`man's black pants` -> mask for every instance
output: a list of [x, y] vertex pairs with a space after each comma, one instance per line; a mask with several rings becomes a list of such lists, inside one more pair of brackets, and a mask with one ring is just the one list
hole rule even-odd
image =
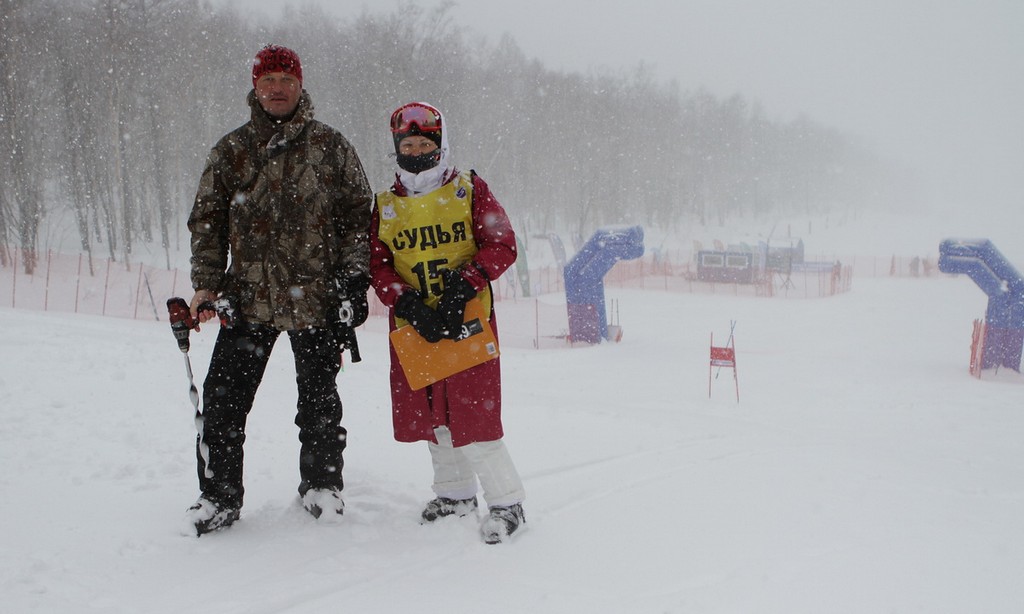
[[[230, 328], [221, 327], [213, 352], [203, 391], [203, 425], [197, 443], [198, 474], [201, 491], [206, 498], [230, 507], [241, 507], [243, 496], [243, 449], [246, 421], [274, 345], [281, 331], [266, 326], [240, 323]], [[346, 446], [346, 430], [341, 426], [342, 406], [337, 390], [336, 378], [340, 370], [340, 356], [338, 344], [329, 328], [288, 331], [295, 362], [298, 392], [296, 424], [299, 428], [300, 450], [300, 494], [311, 488], [342, 489], [343, 450]], [[209, 463], [207, 468], [200, 452], [200, 441], [208, 447]]]

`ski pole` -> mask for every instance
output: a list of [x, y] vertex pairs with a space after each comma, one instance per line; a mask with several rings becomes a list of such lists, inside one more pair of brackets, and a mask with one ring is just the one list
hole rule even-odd
[[190, 330], [199, 328], [199, 321], [191, 317], [189, 305], [183, 298], [175, 297], [167, 300], [167, 305], [171, 328], [180, 349], [184, 356], [187, 377], [189, 384], [189, 396], [195, 411], [194, 421], [198, 434], [198, 447], [200, 456], [203, 462], [204, 475], [208, 478], [213, 478], [213, 473], [209, 468], [209, 449], [203, 440], [203, 428], [204, 420], [200, 405], [199, 393], [194, 381], [193, 373], [188, 353], [190, 348], [189, 338]]

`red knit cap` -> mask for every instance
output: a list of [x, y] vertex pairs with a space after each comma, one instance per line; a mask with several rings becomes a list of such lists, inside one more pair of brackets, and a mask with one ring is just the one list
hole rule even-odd
[[273, 72], [283, 72], [293, 75], [298, 79], [301, 87], [302, 79], [302, 72], [301, 65], [298, 55], [292, 50], [286, 47], [274, 45], [267, 45], [258, 52], [254, 60], [252, 72], [252, 79], [254, 88], [259, 78], [265, 74]]

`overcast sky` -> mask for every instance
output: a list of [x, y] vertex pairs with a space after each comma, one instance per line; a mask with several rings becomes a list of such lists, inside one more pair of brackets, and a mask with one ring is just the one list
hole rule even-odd
[[[552, 69], [584, 72], [592, 68], [623, 72], [643, 62], [665, 81], [676, 80], [684, 92], [703, 87], [721, 98], [736, 93], [761, 104], [770, 118], [787, 122], [801, 114], [858, 137], [875, 151], [919, 169], [935, 187], [934, 197], [969, 206], [1024, 207], [1024, 0], [575, 0], [462, 0], [451, 15], [474, 35], [484, 35], [494, 41], [504, 32], [511, 34], [525, 54]], [[360, 12], [364, 6], [389, 13], [401, 4], [401, 0], [300, 0], [295, 7], [311, 1], [342, 16]], [[443, 0], [415, 0], [423, 7], [439, 6]], [[261, 0], [266, 7], [283, 4]]]

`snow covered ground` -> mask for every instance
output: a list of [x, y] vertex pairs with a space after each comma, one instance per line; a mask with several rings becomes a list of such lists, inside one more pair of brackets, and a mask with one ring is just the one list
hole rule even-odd
[[[968, 366], [971, 321], [984, 315], [986, 297], [968, 278], [925, 279], [855, 278], [852, 293], [825, 299], [775, 299], [613, 290], [625, 336], [620, 344], [540, 350], [506, 346], [503, 355], [506, 439], [526, 483], [528, 529], [509, 544], [485, 546], [472, 519], [449, 519], [431, 527], [417, 524], [421, 505], [431, 497], [429, 458], [424, 444], [398, 444], [391, 439], [385, 322], [371, 320], [359, 335], [364, 362], [348, 365], [339, 378], [350, 436], [346, 459], [346, 515], [339, 525], [319, 525], [298, 506], [294, 376], [288, 344], [281, 339], [250, 417], [246, 450], [246, 507], [234, 528], [198, 539], [178, 534], [184, 510], [197, 496], [193, 451], [194, 429], [183, 360], [165, 323], [0, 308], [0, 466], [0, 592], [5, 612], [87, 613], [528, 612], [1019, 613], [1024, 597], [1024, 379], [1013, 371], [970, 378]], [[721, 370], [708, 397], [708, 335], [724, 341], [734, 319], [741, 400], [735, 400], [731, 370]], [[212, 327], [192, 335], [191, 363], [201, 383], [215, 335]]]

